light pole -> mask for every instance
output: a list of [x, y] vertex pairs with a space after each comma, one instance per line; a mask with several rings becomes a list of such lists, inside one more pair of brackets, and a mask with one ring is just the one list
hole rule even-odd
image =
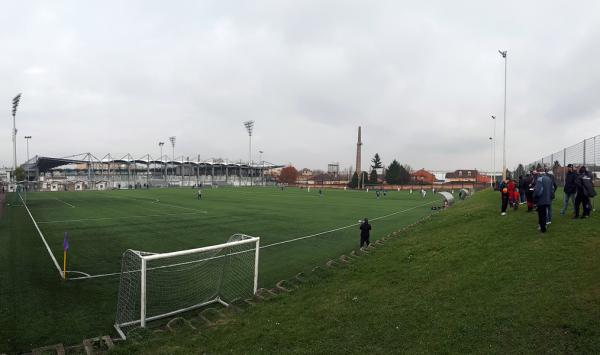
[[503, 141], [503, 167], [502, 176], [503, 182], [506, 178], [506, 106], [507, 78], [507, 50], [502, 51], [498, 51], [504, 59], [505, 64], [504, 97], [504, 121], [503, 126], [504, 124]]
[[175, 172], [174, 155], [174, 148], [176, 141], [176, 137], [174, 136], [170, 136], [169, 139], [171, 143], [172, 147], [172, 156], [173, 172], [173, 176], [175, 176]]
[[[250, 121], [246, 121], [243, 123], [249, 135], [249, 164], [250, 168], [249, 172], [253, 175], [251, 168], [252, 166], [252, 158], [251, 139], [254, 125], [254, 121], [252, 120], [248, 120]], [[250, 176], [250, 184], [252, 187], [252, 177], [254, 176]]]
[[17, 182], [16, 181], [15, 173], [16, 171], [17, 165], [16, 144], [16, 137], [17, 133], [16, 124], [16, 114], [17, 110], [20, 100], [22, 94], [20, 93], [14, 97], [13, 100], [12, 110], [13, 122], [13, 175], [13, 181]]
[[[161, 165], [162, 165], [163, 153], [163, 147], [165, 143], [163, 142], [159, 142], [158, 144], [160, 148], [160, 157]], [[166, 174], [164, 172], [166, 169], [166, 164], [165, 166], [165, 170], [162, 169], [162, 166], [161, 167], [161, 173], [163, 173], [163, 177], [165, 178], [166, 181]]]
[[264, 163], [262, 159], [263, 150], [259, 150], [259, 158], [261, 165], [261, 184], [264, 185]]
[[[491, 170], [493, 171], [494, 167], [493, 158], [494, 152], [493, 145], [494, 147], [494, 142], [492, 137], [489, 137], [489, 138], [491, 145], [490, 149], [491, 151], [491, 155], [492, 155], [490, 163], [491, 165]], [[495, 173], [492, 173], [490, 177], [490, 187], [493, 188], [494, 174]]]
[[29, 181], [29, 166], [30, 168], [29, 161], [29, 140], [33, 137], [31, 136], [25, 136], [27, 151], [27, 182], [26, 186], [28, 189]]
[[493, 140], [492, 144], [493, 156], [493, 176], [494, 182], [496, 179], [496, 117], [493, 115], [491, 115], [491, 117], [493, 121]]

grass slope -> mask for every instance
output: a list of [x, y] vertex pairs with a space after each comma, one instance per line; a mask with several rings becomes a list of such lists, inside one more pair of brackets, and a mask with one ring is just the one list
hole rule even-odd
[[556, 214], [548, 233], [543, 235], [536, 231], [536, 214], [520, 210], [503, 217], [499, 215], [499, 195], [488, 191], [479, 193], [466, 202], [443, 212], [348, 266], [328, 273], [291, 294], [282, 296], [242, 313], [227, 325], [174, 335], [153, 335], [139, 342], [132, 341], [116, 349], [116, 353], [304, 353], [500, 353], [600, 353], [600, 221], [597, 215], [587, 220], [575, 220]]
[[[424, 200], [417, 194], [410, 195], [405, 192], [390, 192], [385, 199], [376, 200], [373, 192], [337, 191], [325, 190], [324, 197], [319, 197], [316, 190], [260, 188], [221, 188], [204, 190], [204, 200], [197, 201], [194, 189], [165, 189], [47, 193], [28, 194], [28, 205], [46, 237], [54, 255], [61, 264], [63, 232], [67, 229], [71, 235], [69, 269], [93, 274], [119, 272], [122, 253], [129, 248], [153, 252], [178, 250], [221, 243], [231, 235], [239, 232], [260, 237], [263, 246], [356, 223], [359, 218], [381, 216], [398, 211], [407, 211], [374, 222], [374, 239], [431, 213], [430, 206], [422, 204], [439, 201], [439, 197], [429, 196]], [[15, 194], [8, 194], [4, 216], [0, 220], [0, 353], [27, 350], [40, 346], [61, 342], [68, 344], [80, 343], [83, 338], [115, 333], [112, 327], [116, 309], [118, 276], [98, 279], [62, 282], [27, 213]], [[260, 285], [271, 285], [275, 282], [357, 247], [359, 231], [354, 227], [308, 239], [263, 249], [260, 258]]]

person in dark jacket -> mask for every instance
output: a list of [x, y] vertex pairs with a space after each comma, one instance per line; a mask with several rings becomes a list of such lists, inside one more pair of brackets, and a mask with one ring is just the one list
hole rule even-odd
[[552, 197], [553, 187], [551, 178], [547, 176], [544, 172], [540, 172], [537, 176], [534, 189], [534, 201], [537, 207], [538, 216], [538, 220], [539, 230], [543, 233], [545, 233], [547, 228], [547, 217], [548, 207], [552, 201]]
[[560, 212], [561, 215], [564, 215], [568, 207], [569, 200], [571, 200], [574, 208], [575, 204], [575, 198], [577, 187], [575, 183], [578, 176], [573, 167], [573, 164], [567, 164], [567, 171], [565, 180], [564, 191], [564, 195], [563, 206]]
[[524, 186], [526, 198], [527, 206], [527, 212], [531, 212], [533, 210], [534, 206], [533, 195], [535, 182], [532, 171], [525, 176], [524, 181]]
[[575, 212], [574, 219], [579, 218], [579, 209], [580, 205], [583, 205], [583, 213], [581, 217], [582, 219], [590, 216], [591, 208], [591, 203], [590, 198], [595, 196], [596, 194], [593, 186], [592, 179], [585, 166], [582, 166], [579, 170], [579, 174], [575, 182], [576, 188], [575, 208]]
[[547, 224], [551, 224], [552, 218], [552, 202], [555, 198], [555, 193], [558, 187], [556, 183], [554, 175], [547, 169], [545, 169], [545, 175], [550, 178], [552, 186], [551, 199], [551, 203], [548, 205], [547, 210]]
[[360, 241], [360, 248], [363, 248], [363, 246], [368, 247], [370, 243], [370, 231], [372, 228], [370, 224], [369, 225], [368, 220], [366, 217], [360, 225], [359, 229], [361, 230]]
[[525, 203], [526, 199], [525, 193], [526, 189], [525, 184], [525, 180], [523, 176], [521, 174], [518, 179], [518, 188], [520, 200], [520, 204], [521, 204]]

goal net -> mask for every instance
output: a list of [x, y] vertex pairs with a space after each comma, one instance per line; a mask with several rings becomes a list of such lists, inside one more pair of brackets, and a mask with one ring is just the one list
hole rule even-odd
[[128, 250], [123, 254], [115, 328], [124, 339], [127, 332], [134, 328], [146, 326], [146, 322], [188, 311], [213, 303], [220, 303], [225, 305], [236, 300], [254, 295], [257, 288], [259, 248], [259, 238], [236, 233], [224, 244], [167, 253], [151, 253], [140, 251]]

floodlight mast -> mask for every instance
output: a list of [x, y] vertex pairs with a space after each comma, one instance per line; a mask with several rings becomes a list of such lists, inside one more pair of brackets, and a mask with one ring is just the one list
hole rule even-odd
[[163, 142], [159, 142], [158, 144], [160, 148], [160, 152], [161, 169], [161, 173], [163, 173], [163, 177], [166, 179], [166, 165], [165, 163], [165, 168], [163, 171], [162, 167], [163, 151], [163, 147], [165, 143]]
[[503, 167], [502, 176], [503, 182], [506, 178], [506, 113], [507, 79], [507, 50], [503, 51], [499, 50], [500, 55], [504, 58], [505, 69], [504, 84], [504, 117], [503, 148]]
[[[253, 119], [248, 121], [246, 121], [243, 123], [249, 135], [249, 172], [252, 172], [252, 150], [251, 145], [252, 139], [251, 139], [253, 131], [254, 123]], [[252, 176], [250, 176], [251, 187], [252, 185]]]
[[29, 159], [29, 140], [33, 137], [31, 136], [25, 136], [27, 151], [27, 182], [26, 186], [28, 189], [29, 181], [29, 172], [30, 168]]
[[264, 161], [262, 159], [263, 150], [259, 150], [260, 157], [259, 158], [259, 162], [261, 165], [261, 185], [264, 185]]
[[491, 116], [491, 117], [493, 121], [493, 166], [493, 176], [494, 182], [496, 179], [496, 132], [496, 116], [492, 115]]
[[492, 174], [490, 174], [490, 187], [493, 188], [494, 174], [493, 172], [494, 168], [493, 158], [494, 152], [494, 142], [492, 137], [489, 137], [489, 138], [491, 145], [490, 149], [492, 155], [490, 163], [491, 164]]
[[13, 181], [17, 182], [16, 181], [15, 173], [16, 171], [17, 165], [16, 142], [17, 129], [16, 128], [16, 114], [17, 110], [21, 97], [22, 93], [20, 93], [14, 97], [12, 106], [13, 126], [13, 173], [12, 175]]
[[176, 141], [176, 137], [174, 136], [170, 136], [169, 139], [171, 143], [172, 147], [172, 157], [173, 171], [173, 175], [174, 177], [176, 173], [175, 168], [174, 153], [174, 149]]

